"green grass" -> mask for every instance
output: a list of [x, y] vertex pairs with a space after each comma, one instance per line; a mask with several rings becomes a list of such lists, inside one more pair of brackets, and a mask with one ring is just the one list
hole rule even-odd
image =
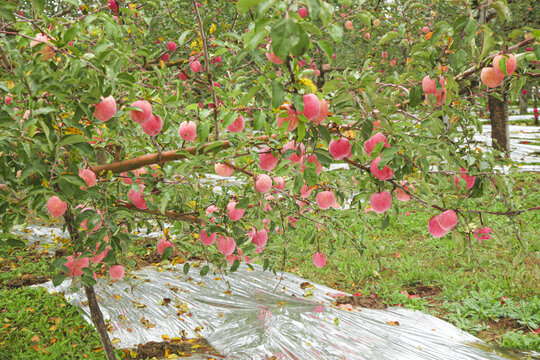
[[[507, 217], [483, 215], [483, 221], [493, 229], [492, 239], [480, 243], [472, 236], [470, 245], [467, 233], [455, 229], [451, 234], [438, 239], [428, 234], [426, 225], [430, 215], [421, 208], [409, 203], [397, 204], [399, 214], [386, 229], [380, 230], [382, 216], [363, 216], [365, 221], [359, 221], [359, 214], [351, 212], [348, 219], [343, 220], [350, 226], [347, 230], [361, 241], [365, 248], [361, 254], [352, 240], [334, 248], [325, 245], [320, 249], [328, 255], [328, 264], [322, 269], [315, 268], [310, 261], [304, 260], [317, 249], [312, 239], [288, 248], [289, 263], [285, 269], [311, 280], [350, 293], [375, 294], [388, 304], [421, 310], [442, 318], [471, 333], [489, 342], [516, 349], [540, 351], [540, 336], [533, 332], [540, 327], [540, 231], [538, 227], [540, 216], [537, 211], [523, 214], [518, 221], [522, 246], [516, 237], [512, 223]], [[521, 208], [536, 206], [540, 203], [540, 195], [537, 190], [540, 174], [519, 174], [515, 176], [517, 190], [514, 196], [522, 198]], [[433, 287], [440, 290], [437, 295], [410, 299], [402, 291], [412, 294], [421, 286]], [[299, 222], [292, 238], [300, 238], [304, 228], [309, 225]], [[498, 201], [494, 206], [499, 212], [507, 210]], [[472, 226], [478, 225], [478, 219], [471, 219]], [[330, 237], [322, 232], [319, 237]], [[471, 246], [478, 261], [473, 256]]]
[[68, 304], [60, 294], [51, 295], [45, 289], [27, 287], [16, 289], [0, 289], [0, 296], [1, 300], [0, 311], [1, 326], [0, 331], [0, 359], [27, 360], [39, 359], [43, 360], [72, 359], [100, 359], [104, 358], [97, 332], [85, 321], [77, 308]]

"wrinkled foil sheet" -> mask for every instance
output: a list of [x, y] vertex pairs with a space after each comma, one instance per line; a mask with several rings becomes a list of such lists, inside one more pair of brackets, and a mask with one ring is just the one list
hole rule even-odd
[[[271, 273], [256, 265], [252, 271], [243, 263], [237, 272], [225, 274], [212, 270], [204, 277], [200, 277], [198, 269], [193, 266], [186, 276], [179, 265], [165, 270], [157, 267], [147, 267], [133, 273], [133, 279], [106, 282], [106, 278], [100, 278], [95, 288], [105, 318], [109, 319], [112, 329], [110, 336], [116, 347], [125, 348], [152, 341], [162, 341], [162, 336], [177, 337], [203, 337], [227, 359], [296, 359], [300, 360], [343, 359], [505, 359], [520, 358], [492, 348], [475, 337], [442, 320], [421, 312], [397, 307], [384, 310], [357, 308], [352, 311], [337, 308], [332, 305], [333, 296], [339, 293], [331, 288], [313, 283], [304, 290], [299, 285], [307, 281], [290, 273]], [[71, 292], [71, 281], [67, 280], [57, 288], [50, 283], [40, 284], [50, 291], [63, 292], [70, 303], [81, 308], [89, 322], [89, 313], [83, 289]]]

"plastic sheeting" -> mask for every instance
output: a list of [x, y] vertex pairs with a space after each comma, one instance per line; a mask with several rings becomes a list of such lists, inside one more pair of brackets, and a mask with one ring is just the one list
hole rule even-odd
[[[227, 359], [297, 359], [301, 360], [342, 359], [493, 359], [516, 358], [493, 349], [473, 336], [444, 321], [421, 312], [400, 308], [391, 308], [386, 310], [356, 309], [352, 311], [332, 307], [332, 294], [337, 294], [336, 290], [314, 283], [303, 290], [300, 285], [307, 280], [288, 273], [275, 275], [256, 266], [253, 272], [243, 264], [237, 272], [225, 275], [211, 272], [203, 278], [194, 267], [186, 276], [179, 266], [162, 271], [155, 267], [148, 267], [134, 273], [134, 279], [108, 282], [101, 278], [95, 287], [105, 319], [110, 319], [112, 327], [111, 339], [115, 339], [116, 346], [124, 348], [151, 341], [161, 341], [161, 335], [194, 337], [202, 336]], [[68, 301], [81, 308], [89, 320], [89, 310], [84, 304], [84, 291], [70, 292], [70, 280], [55, 288], [51, 283], [40, 284], [51, 291], [64, 292]]]

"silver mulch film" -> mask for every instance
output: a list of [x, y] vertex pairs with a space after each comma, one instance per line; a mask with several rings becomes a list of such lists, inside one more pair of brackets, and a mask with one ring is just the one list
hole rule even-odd
[[[108, 282], [101, 278], [95, 287], [105, 319], [110, 319], [113, 331], [110, 335], [116, 347], [126, 348], [152, 341], [162, 341], [162, 335], [193, 337], [202, 336], [227, 359], [297, 359], [301, 360], [364, 359], [500, 359], [517, 358], [492, 348], [475, 337], [442, 320], [418, 311], [401, 308], [382, 310], [361, 309], [345, 310], [334, 307], [332, 301], [336, 290], [316, 284], [303, 290], [299, 285], [307, 281], [290, 273], [276, 275], [255, 265], [253, 271], [242, 264], [237, 272], [225, 274], [210, 272], [203, 278], [194, 266], [185, 276], [180, 265], [163, 271], [153, 266], [134, 272], [132, 279]], [[85, 315], [89, 320], [89, 308], [83, 305], [85, 298], [83, 290], [71, 292], [70, 281], [66, 281], [55, 289], [51, 283], [40, 284], [50, 291], [63, 292], [70, 303], [82, 308]], [[208, 358], [201, 354], [199, 360]]]

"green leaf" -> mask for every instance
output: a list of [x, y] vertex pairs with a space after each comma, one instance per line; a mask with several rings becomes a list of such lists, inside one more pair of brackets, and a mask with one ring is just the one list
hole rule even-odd
[[336, 23], [335, 23], [331, 25], [329, 29], [330, 34], [335, 42], [339, 44], [342, 42], [343, 34], [343, 30], [341, 26], [340, 26]]
[[40, 13], [43, 13], [45, 4], [45, 1], [43, 0], [32, 0], [33, 5], [35, 10]]
[[520, 91], [527, 81], [527, 77], [520, 77], [519, 79], [515, 80], [513, 78], [511, 85], [510, 94], [511, 92], [511, 101], [513, 101], [517, 99]]
[[304, 171], [304, 179], [307, 185], [311, 186], [315, 186], [317, 184], [318, 180], [318, 176], [316, 170], [315, 164], [311, 163], [308, 163]]
[[240, 263], [238, 259], [235, 259], [233, 264], [230, 269], [230, 272], [234, 272], [238, 270]]
[[32, 115], [48, 114], [49, 113], [58, 111], [57, 110], [57, 109], [53, 107], [45, 107], [38, 109], [34, 111]]
[[211, 268], [207, 265], [206, 265], [202, 267], [200, 271], [200, 276], [206, 276], [208, 273], [210, 269]]
[[14, 2], [4, 1], [3, 2], [0, 6], [0, 17], [2, 17], [7, 20], [11, 21], [15, 19], [15, 18], [14, 14], [18, 6], [18, 2]]
[[303, 27], [298, 26], [298, 33], [299, 39], [296, 45], [291, 49], [292, 54], [298, 56], [302, 56], [308, 49], [310, 44], [309, 39], [309, 37], [307, 33]]
[[266, 120], [266, 116], [265, 112], [261, 111], [259, 112], [259, 116], [254, 117], [254, 122], [253, 124], [254, 130], [258, 130], [263, 128], [265, 124]]
[[63, 44], [67, 44], [71, 41], [76, 37], [80, 30], [80, 29], [77, 23], [75, 25], [68, 29], [64, 34], [63, 40]]
[[482, 25], [483, 34], [483, 38], [482, 49], [479, 57], [479, 61], [485, 58], [490, 52], [493, 48], [494, 44], [493, 32], [490, 27], [486, 24]]
[[467, 24], [464, 29], [465, 33], [464, 41], [467, 43], [468, 42], [474, 37], [476, 36], [476, 32], [478, 28], [478, 23], [472, 18], [468, 20]]
[[63, 146], [79, 143], [83, 142], [87, 142], [88, 140], [87, 138], [81, 135], [68, 135], [61, 138], [60, 145]]
[[283, 19], [278, 21], [272, 26], [271, 31], [272, 49], [275, 54], [280, 58], [285, 59], [291, 50], [299, 43], [300, 39], [300, 30], [305, 31], [297, 24], [291, 20], [287, 19]]
[[305, 128], [305, 123], [303, 122], [299, 122], [297, 129], [297, 142], [301, 142], [304, 138], [306, 133]]
[[455, 52], [449, 55], [448, 60], [454, 69], [458, 69], [464, 64], [467, 59], [467, 54], [464, 49], [460, 49]]
[[294, 155], [295, 153], [296, 155], [296, 150], [294, 149], [287, 149], [283, 154], [283, 158], [286, 159]]
[[274, 80], [272, 83], [272, 106], [273, 108], [277, 108], [282, 105], [283, 102], [285, 97], [285, 92], [284, 85], [280, 82]]
[[77, 0], [62, 0], [68, 3], [77, 7], [79, 7], [79, 1]]
[[507, 5], [504, 1], [500, 0], [498, 0], [489, 3], [497, 13], [501, 19], [502, 22], [506, 20], [509, 21], [510, 19], [510, 11]]
[[388, 32], [380, 38], [378, 44], [381, 45], [386, 43], [390, 41], [395, 38], [399, 37], [399, 34], [395, 31], [390, 31]]
[[204, 153], [214, 152], [215, 153], [219, 152], [222, 148], [223, 146], [223, 142], [219, 141], [217, 141], [209, 145], [204, 148]]
[[241, 98], [239, 105], [245, 106], [246, 105], [251, 101], [249, 100], [254, 100], [254, 97], [257, 92], [262, 88], [260, 87], [262, 86], [258, 85], [250, 88], [248, 92]]
[[294, 193], [300, 193], [300, 191], [303, 185], [303, 178], [299, 176], [296, 176], [295, 179], [294, 183], [293, 188]]
[[315, 149], [314, 153], [321, 164], [322, 165], [329, 165], [335, 160], [329, 155], [328, 151], [320, 148], [316, 148], [318, 149]]
[[[422, 90], [420, 86], [415, 86], [417, 87], [413, 87], [410, 91], [409, 98], [409, 106], [413, 108], [420, 104], [422, 101]], [[363, 124], [363, 128], [367, 123], [371, 123], [371, 130], [368, 131], [368, 135], [371, 134], [373, 126], [371, 122], [367, 121]]]
[[262, 2], [262, 0], [238, 0], [236, 6], [238, 11], [242, 14], [247, 12], [250, 8], [251, 7], [255, 6]]
[[535, 45], [533, 49], [533, 51], [535, 55], [537, 60], [540, 60], [540, 45]]
[[61, 285], [65, 279], [66, 277], [66, 275], [60, 274], [58, 275], [57, 275], [52, 278], [52, 282], [55, 287]]
[[186, 262], [183, 267], [183, 273], [187, 275], [189, 271], [191, 266], [190, 263]]
[[178, 39], [178, 45], [183, 45], [187, 36], [191, 31], [192, 30], [185, 30]]
[[202, 142], [205, 142], [207, 139], [210, 131], [210, 127], [208, 123], [201, 123], [197, 126], [196, 131], [198, 139]]
[[499, 68], [504, 75], [508, 75], [507, 72], [507, 58], [504, 54], [500, 59], [498, 64]]
[[173, 247], [169, 246], [163, 252], [161, 258], [163, 260], [168, 259], [172, 253], [173, 249]]
[[320, 125], [317, 128], [321, 137], [327, 142], [329, 143], [331, 139], [331, 135], [330, 132], [327, 127]]
[[19, 247], [25, 247], [26, 245], [24, 241], [14, 238], [10, 237], [7, 240], [3, 241], [0, 240], [0, 246]]
[[241, 199], [240, 199], [238, 203], [238, 204], [235, 205], [236, 210], [237, 209], [247, 209], [251, 201], [249, 197], [245, 197]]
[[270, 264], [270, 262], [268, 258], [264, 260], [263, 267], [263, 271], [266, 271], [268, 268]]
[[389, 225], [390, 221], [390, 217], [386, 214], [381, 225], [381, 230], [382, 230], [386, 229]]
[[332, 51], [332, 47], [329, 41], [323, 40], [319, 40], [318, 43], [319, 47], [322, 49], [328, 58], [329, 61], [331, 61], [333, 52]]
[[101, 41], [94, 49], [94, 54], [97, 55], [103, 52], [113, 46], [114, 44], [110, 42], [106, 41]]

